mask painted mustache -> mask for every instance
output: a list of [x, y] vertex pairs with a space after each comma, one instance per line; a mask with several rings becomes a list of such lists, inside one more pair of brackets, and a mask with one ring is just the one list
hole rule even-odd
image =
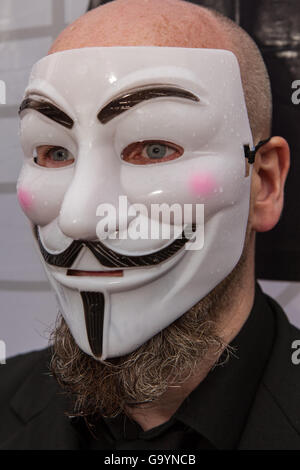
[[[44, 260], [50, 265], [65, 268], [69, 268], [72, 266], [83, 247], [87, 247], [103, 266], [111, 268], [131, 268], [153, 266], [165, 261], [177, 253], [190, 239], [185, 236], [183, 231], [180, 237], [176, 239], [168, 246], [154, 253], [145, 255], [131, 256], [120, 254], [107, 247], [100, 241], [93, 242], [82, 240], [74, 240], [68, 248], [59, 254], [54, 254], [47, 251], [43, 245], [39, 235], [39, 231], [37, 226], [34, 226], [34, 233]], [[196, 225], [192, 225], [193, 233], [196, 229]]]

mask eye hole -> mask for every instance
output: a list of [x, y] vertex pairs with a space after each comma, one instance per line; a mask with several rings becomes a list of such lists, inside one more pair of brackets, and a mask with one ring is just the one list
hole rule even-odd
[[68, 166], [74, 163], [74, 158], [72, 154], [64, 147], [56, 146], [43, 145], [35, 148], [35, 154], [33, 158], [34, 161], [37, 165], [49, 168], [58, 168]]
[[148, 141], [136, 142], [129, 145], [122, 151], [122, 158], [125, 162], [137, 165], [143, 165], [160, 163], [169, 161], [174, 160], [182, 156], [184, 152], [183, 148], [173, 143], [159, 140], [160, 141]]

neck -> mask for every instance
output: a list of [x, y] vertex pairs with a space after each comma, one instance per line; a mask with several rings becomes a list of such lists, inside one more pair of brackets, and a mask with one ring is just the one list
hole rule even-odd
[[205, 378], [209, 371], [218, 359], [220, 354], [211, 354], [210, 358], [205, 359], [195, 374], [187, 380], [184, 384], [177, 386], [174, 385], [169, 387], [166, 393], [162, 396], [160, 400], [150, 406], [141, 406], [129, 409], [127, 411], [128, 416], [138, 423], [145, 432], [166, 422], [170, 419], [186, 398]]
[[[216, 363], [224, 350], [226, 344], [229, 344], [239, 332], [248, 318], [253, 305], [255, 288], [254, 273], [254, 254], [245, 263], [242, 276], [232, 289], [230, 293], [231, 300], [221, 313], [217, 332], [224, 344], [223, 350], [211, 351], [202, 361], [194, 375], [188, 378], [183, 384], [170, 386], [165, 394], [156, 402], [148, 406], [141, 406], [133, 408], [128, 408], [126, 411], [129, 417], [135, 421], [146, 431], [158, 426], [168, 421], [194, 389], [204, 380], [211, 369]], [[253, 248], [252, 253], [255, 253]], [[252, 242], [254, 246], [254, 240]]]

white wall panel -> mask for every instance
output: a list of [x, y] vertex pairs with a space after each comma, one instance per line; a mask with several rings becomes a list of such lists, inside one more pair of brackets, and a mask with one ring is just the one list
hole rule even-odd
[[[51, 36], [46, 36], [38, 39], [32, 38], [15, 41], [7, 41], [0, 43], [0, 78], [5, 81], [7, 89], [7, 105], [19, 104], [24, 92], [25, 86], [27, 85], [29, 74], [33, 64], [43, 57], [50, 47], [52, 40]], [[1, 37], [1, 30], [0, 32], [0, 39]]]
[[6, 97], [6, 105], [0, 105], [0, 340], [6, 341], [8, 357], [18, 353], [41, 348], [47, 344], [47, 332], [55, 319], [57, 309], [54, 295], [50, 290], [42, 267], [34, 247], [32, 236], [28, 224], [17, 203], [15, 192], [15, 184], [22, 161], [22, 154], [18, 138], [18, 121], [17, 110], [25, 88], [32, 65], [46, 54], [52, 42], [67, 23], [84, 13], [87, 6], [87, 0], [74, 0], [70, 1], [58, 0], [0, 0], [0, 79], [5, 81], [7, 90]]
[[54, 295], [51, 291], [41, 292], [27, 292], [23, 291], [15, 292], [8, 291], [0, 293], [1, 300], [0, 315], [0, 340], [5, 341], [7, 357], [15, 355], [22, 352], [39, 349], [47, 346], [48, 343], [49, 333], [55, 322], [57, 309]]
[[18, 135], [19, 129], [19, 121], [15, 118], [8, 118], [2, 117], [0, 120], [0, 189], [1, 187], [1, 183], [6, 183], [11, 182], [15, 183], [22, 164], [22, 153]]
[[0, 275], [0, 280], [25, 281], [36, 281], [47, 280], [35, 249], [33, 239], [27, 218], [24, 215], [18, 205], [15, 194], [2, 194], [0, 198], [0, 218], [1, 222], [0, 229], [0, 242], [1, 252]]
[[1, 0], [1, 13], [0, 26], [1, 30], [25, 28], [29, 28], [37, 26], [47, 25], [51, 24], [52, 18], [52, 0], [46, 0]]

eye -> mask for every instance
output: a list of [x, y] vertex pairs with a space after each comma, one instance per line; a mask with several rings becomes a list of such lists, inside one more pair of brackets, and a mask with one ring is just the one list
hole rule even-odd
[[144, 149], [142, 155], [150, 158], [151, 159], [161, 159], [167, 156], [168, 152], [168, 146], [160, 143], [155, 143], [153, 144], [147, 144]]
[[122, 155], [122, 159], [127, 162], [132, 164], [141, 165], [152, 164], [170, 161], [179, 158], [184, 152], [183, 148], [175, 144], [169, 142], [163, 141], [144, 141], [130, 144], [123, 150]]
[[74, 158], [72, 154], [64, 147], [52, 146], [43, 145], [36, 148], [35, 152], [34, 161], [37, 165], [50, 168], [57, 168], [66, 166], [70, 165], [74, 162]]

